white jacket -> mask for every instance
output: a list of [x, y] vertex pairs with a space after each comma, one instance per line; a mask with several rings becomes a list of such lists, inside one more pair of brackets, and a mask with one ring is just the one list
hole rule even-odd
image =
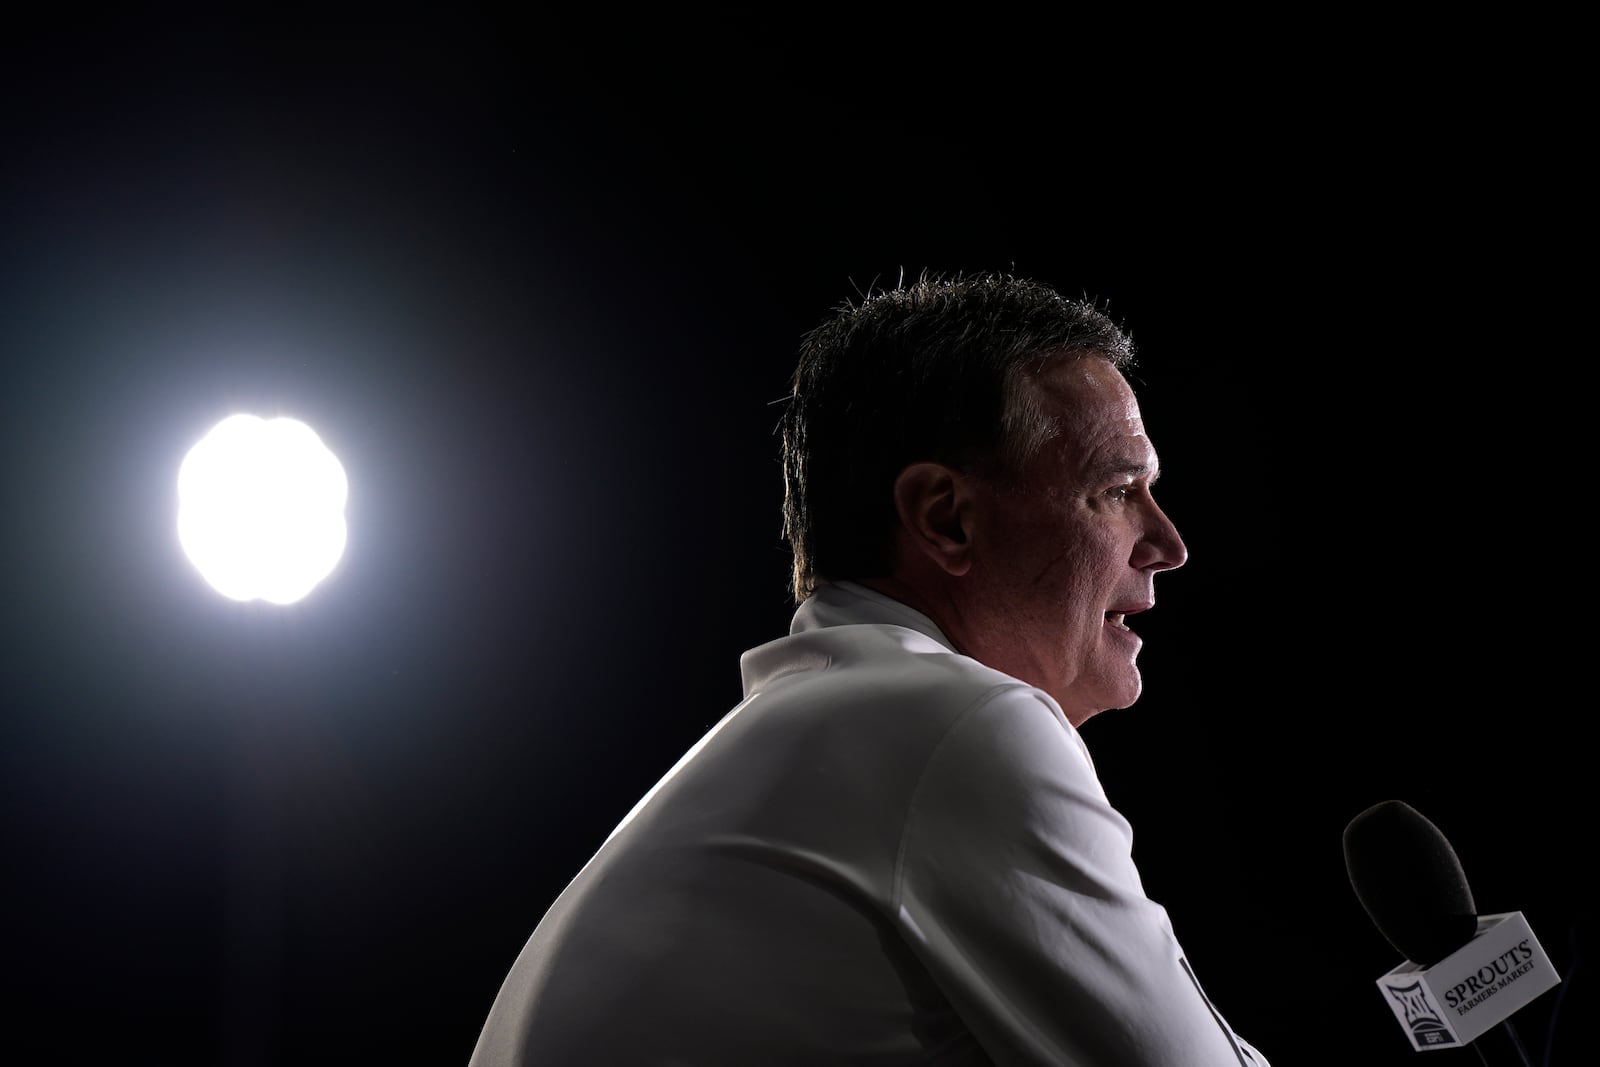
[[506, 978], [472, 1056], [471, 1067], [666, 1064], [694, 1067], [872, 1064], [1011, 1064], [1113, 1067], [1266, 1067], [1266, 1060], [1232, 1032], [1196, 982], [1163, 909], [1146, 897], [1132, 859], [1130, 826], [1108, 803], [1081, 738], [1049, 695], [956, 652], [928, 617], [859, 584], [825, 584], [796, 611], [789, 636], [752, 649], [741, 660], [745, 697], [645, 796], [549, 909]]

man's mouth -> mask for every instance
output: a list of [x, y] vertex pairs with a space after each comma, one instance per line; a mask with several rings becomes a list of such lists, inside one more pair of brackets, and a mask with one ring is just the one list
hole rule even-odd
[[1131, 631], [1127, 621], [1129, 617], [1146, 610], [1153, 606], [1153, 602], [1146, 600], [1135, 601], [1131, 599], [1122, 603], [1119, 607], [1104, 611], [1105, 622], [1110, 626], [1123, 631]]

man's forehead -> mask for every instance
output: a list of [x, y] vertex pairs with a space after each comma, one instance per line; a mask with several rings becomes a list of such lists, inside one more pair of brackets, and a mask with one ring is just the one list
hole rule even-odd
[[1122, 374], [1106, 358], [1090, 354], [1060, 361], [1038, 376], [1036, 383], [1052, 415], [1063, 420], [1065, 426], [1119, 423], [1121, 432], [1139, 436], [1144, 434], [1142, 418], [1134, 392]]
[[1046, 412], [1055, 420], [1058, 430], [1044, 460], [1055, 472], [1050, 478], [1064, 478], [1075, 484], [1111, 476], [1146, 477], [1153, 481], [1159, 475], [1157, 455], [1145, 429], [1133, 390], [1118, 370], [1103, 357], [1086, 356], [1058, 363], [1038, 379]]

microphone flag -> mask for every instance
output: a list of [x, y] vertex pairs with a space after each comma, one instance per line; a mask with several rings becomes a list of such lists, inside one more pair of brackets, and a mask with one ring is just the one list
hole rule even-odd
[[1520, 911], [1479, 916], [1475, 935], [1459, 949], [1427, 968], [1407, 960], [1377, 980], [1377, 985], [1417, 1051], [1463, 1047], [1560, 982], [1560, 977]]

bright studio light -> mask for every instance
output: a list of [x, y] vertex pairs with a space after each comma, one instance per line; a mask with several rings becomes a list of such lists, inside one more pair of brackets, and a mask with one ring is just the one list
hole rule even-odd
[[241, 601], [258, 599], [284, 605], [301, 599], [334, 569], [348, 540], [344, 511], [349, 486], [342, 465], [308, 426], [291, 418], [263, 419], [242, 413], [223, 420], [188, 452], [178, 476], [178, 536], [184, 551], [208, 583], [225, 596]]

